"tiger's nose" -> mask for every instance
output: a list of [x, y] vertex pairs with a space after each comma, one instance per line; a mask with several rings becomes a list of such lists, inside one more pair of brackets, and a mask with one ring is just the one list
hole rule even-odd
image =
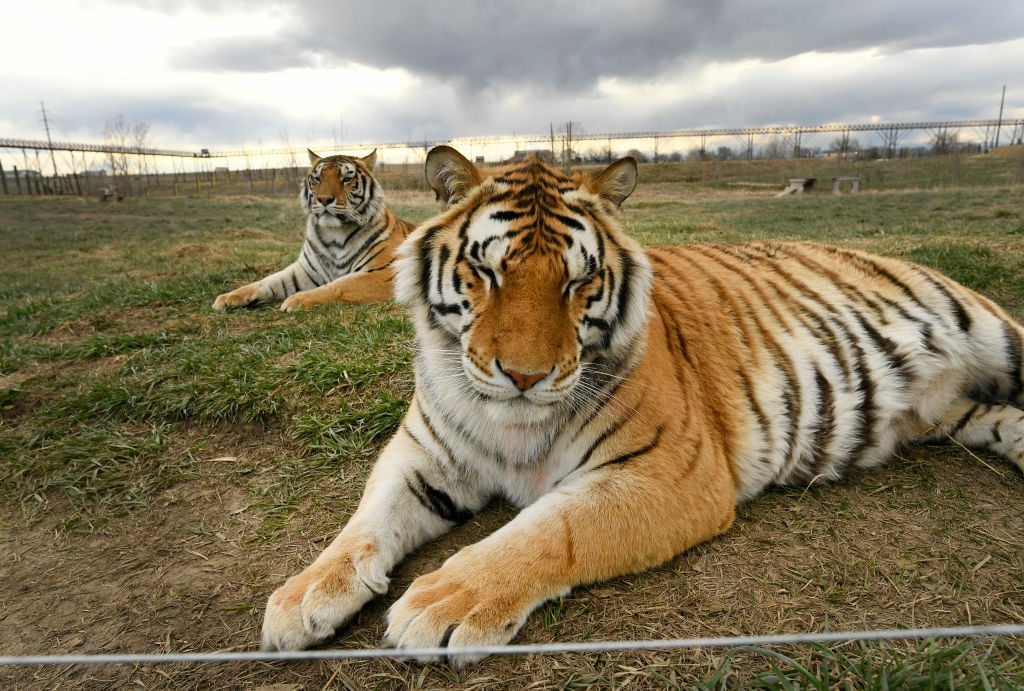
[[317, 200], [325, 207], [334, 201], [334, 197], [324, 196], [317, 196]]
[[547, 376], [550, 372], [537, 372], [525, 373], [509, 368], [501, 367], [501, 371], [508, 376], [519, 390], [525, 391], [531, 388], [541, 380]]

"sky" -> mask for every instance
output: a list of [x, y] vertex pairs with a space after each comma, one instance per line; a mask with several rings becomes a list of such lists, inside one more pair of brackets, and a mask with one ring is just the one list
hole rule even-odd
[[148, 144], [157, 148], [229, 150], [315, 145], [345, 148], [361, 144], [544, 133], [571, 121], [590, 134], [775, 125], [996, 119], [1002, 90], [1006, 86], [1005, 118], [1024, 119], [1024, 0], [866, 0], [810, 3], [805, 0], [516, 0], [353, 1], [347, 0], [48, 0], [44, 2], [6, 2], [0, 30], [0, 138], [45, 139], [41, 110], [44, 102], [53, 141], [104, 143], [104, 127], [114, 118], [148, 127]]

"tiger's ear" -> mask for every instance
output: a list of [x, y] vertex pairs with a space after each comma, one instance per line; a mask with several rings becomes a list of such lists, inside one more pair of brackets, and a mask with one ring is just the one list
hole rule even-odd
[[603, 198], [618, 206], [634, 191], [637, 181], [637, 167], [635, 159], [630, 155], [614, 162], [601, 172], [592, 175], [589, 186], [591, 190]]
[[373, 171], [376, 161], [376, 154], [377, 150], [375, 148], [371, 153], [364, 157], [360, 159], [369, 171]]
[[444, 209], [464, 198], [471, 189], [482, 182], [483, 177], [477, 168], [467, 159], [452, 147], [443, 145], [433, 148], [428, 154], [425, 165], [425, 175], [428, 183], [435, 192], [439, 203]]
[[310, 164], [315, 166], [322, 158], [311, 150], [311, 149], [307, 149], [307, 150], [309, 156]]

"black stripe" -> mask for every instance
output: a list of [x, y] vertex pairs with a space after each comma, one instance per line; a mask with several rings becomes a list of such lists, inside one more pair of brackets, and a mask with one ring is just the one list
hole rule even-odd
[[370, 233], [370, 237], [351, 254], [347, 265], [351, 266], [363, 264], [367, 261], [365, 257], [372, 252], [377, 245], [386, 240], [386, 233], [383, 238], [379, 232]]
[[443, 297], [444, 293], [443, 287], [444, 285], [444, 277], [446, 269], [446, 265], [451, 255], [451, 251], [449, 247], [445, 245], [440, 248], [438, 254], [438, 272], [436, 289], [439, 296]]
[[[598, 416], [608, 403], [615, 399], [618, 392], [623, 385], [627, 381], [628, 375], [614, 378], [606, 378], [604, 382], [600, 384], [599, 396], [593, 396], [597, 404], [591, 412], [583, 419], [577, 423], [577, 431], [573, 438], [574, 442], [578, 439], [583, 430]], [[587, 370], [584, 371], [581, 377], [587, 377]], [[612, 385], [610, 389], [604, 390], [610, 382]], [[598, 366], [596, 360], [591, 366]], [[596, 376], [591, 378], [596, 380]], [[598, 389], [597, 385], [593, 388]]]
[[980, 404], [975, 404], [966, 412], [948, 432], [950, 436], [954, 437], [967, 425], [978, 410], [981, 407]]
[[973, 323], [969, 313], [962, 303], [959, 301], [947, 287], [925, 270], [914, 265], [909, 266], [916, 271], [933, 285], [933, 287], [947, 299], [953, 310], [959, 329], [964, 333], [968, 333]]
[[746, 397], [749, 405], [757, 419], [759, 427], [762, 431], [762, 435], [766, 443], [766, 451], [760, 456], [759, 461], [766, 464], [771, 464], [771, 448], [774, 442], [771, 432], [771, 422], [755, 397], [753, 385], [747, 372], [743, 370], [737, 370], [737, 376]]
[[1022, 364], [1021, 360], [1022, 340], [1020, 335], [1012, 324], [1003, 321], [1003, 329], [1006, 340], [1006, 351], [1009, 364], [1010, 388], [1008, 400], [1014, 402], [1018, 401], [1024, 387], [1022, 380]]
[[516, 220], [525, 216], [525, 212], [520, 212], [508, 210], [500, 210], [490, 214], [490, 218], [491, 220], [508, 222]]
[[453, 314], [462, 314], [462, 305], [455, 303], [447, 303], [443, 302], [435, 303], [431, 302], [430, 307], [438, 316], [445, 316]]
[[553, 215], [565, 226], [574, 230], [581, 231], [585, 231], [585, 227], [578, 219], [557, 213]]
[[431, 258], [435, 237], [444, 228], [441, 226], [436, 226], [426, 231], [422, 239], [419, 243], [419, 273], [420, 294], [425, 301], [429, 299], [430, 291], [430, 283], [433, 263]]
[[419, 471], [413, 471], [415, 480], [406, 478], [408, 488], [422, 505], [429, 510], [435, 513], [445, 520], [455, 523], [462, 523], [472, 517], [472, 512], [464, 508], [457, 506], [449, 494], [442, 490], [430, 485]]
[[856, 359], [853, 369], [858, 378], [857, 390], [861, 395], [861, 401], [858, 407], [861, 423], [856, 442], [850, 453], [851, 459], [860, 456], [868, 449], [875, 445], [874, 428], [877, 416], [874, 399], [876, 392], [876, 386], [872, 378], [870, 369], [867, 365], [864, 351], [858, 342], [852, 340], [850, 344]]
[[[417, 401], [419, 416], [436, 445], [443, 449], [447, 457], [448, 463], [453, 467], [459, 467], [455, 460], [455, 453], [437, 430], [429, 416], [424, 411], [422, 403]], [[417, 443], [426, 448], [421, 442], [417, 439]], [[416, 437], [410, 433], [410, 436]]]
[[636, 415], [636, 408], [631, 408], [628, 415], [619, 418], [607, 429], [598, 436], [583, 455], [581, 459], [577, 464], [575, 470], [583, 467], [589, 460], [597, 448], [606, 441], [609, 437], [620, 429]]
[[311, 239], [308, 237], [304, 245], [303, 254], [310, 269], [314, 268], [313, 263], [307, 254], [307, 250], [311, 251], [317, 260], [320, 268], [318, 280], [314, 280], [315, 285], [321, 285], [329, 281], [337, 267], [333, 256], [320, 251]]
[[897, 352], [897, 344], [887, 337], [883, 336], [873, 325], [869, 323], [861, 313], [851, 307], [857, 322], [868, 335], [870, 340], [884, 353], [895, 371], [906, 384], [911, 377], [906, 370], [908, 364], [906, 356]]
[[663, 426], [659, 426], [656, 431], [654, 438], [651, 442], [644, 446], [633, 451], [621, 455], [606, 462], [599, 467], [604, 467], [609, 465], [620, 464], [647, 453], [655, 449], [660, 443], [661, 436], [663, 432]]
[[819, 410], [816, 428], [814, 435], [811, 464], [816, 475], [832, 460], [827, 451], [828, 446], [834, 437], [836, 419], [835, 414], [835, 397], [833, 388], [831, 384], [818, 367], [815, 367], [815, 380], [818, 391], [818, 398]]
[[386, 250], [386, 246], [381, 246], [374, 251], [373, 253], [369, 255], [358, 265], [353, 267], [352, 272], [364, 271], [364, 267], [370, 264]]
[[[874, 258], [853, 251], [836, 248], [829, 248], [830, 251], [852, 263], [867, 267], [872, 272], [884, 278], [897, 287], [900, 291], [927, 311], [933, 312], [908, 285], [893, 274]], [[969, 316], [963, 307], [945, 287], [920, 267], [910, 263], [905, 263], [906, 267], [920, 274], [925, 278], [950, 301], [956, 314], [958, 323], [962, 331], [967, 332], [972, 324]]]

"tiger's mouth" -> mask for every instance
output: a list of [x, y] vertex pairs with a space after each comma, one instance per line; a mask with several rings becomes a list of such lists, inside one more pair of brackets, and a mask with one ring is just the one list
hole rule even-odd
[[[484, 374], [474, 367], [470, 367], [465, 370], [467, 379], [474, 391], [487, 401], [517, 409], [531, 409], [548, 408], [563, 403], [571, 397], [577, 377], [570, 375], [566, 378], [553, 370], [549, 375], [531, 382], [526, 386], [501, 372]], [[557, 387], [552, 384], [557, 378], [561, 383]]]

